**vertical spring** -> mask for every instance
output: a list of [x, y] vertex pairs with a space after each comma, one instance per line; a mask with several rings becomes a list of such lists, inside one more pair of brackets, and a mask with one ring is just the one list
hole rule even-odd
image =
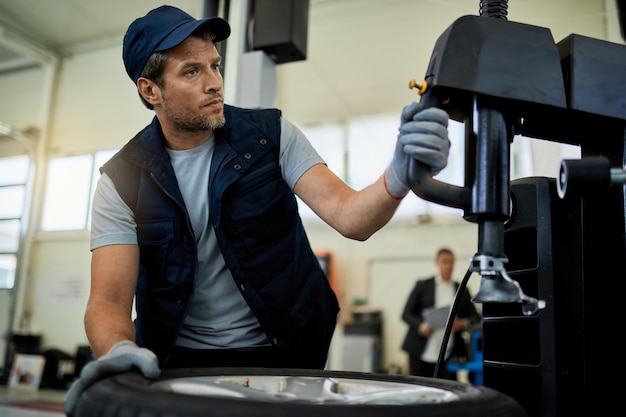
[[508, 0], [480, 0], [479, 11], [480, 16], [487, 17], [492, 17], [507, 20]]

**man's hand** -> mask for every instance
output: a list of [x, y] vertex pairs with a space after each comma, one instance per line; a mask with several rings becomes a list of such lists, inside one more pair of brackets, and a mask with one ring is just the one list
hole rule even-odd
[[427, 322], [422, 322], [419, 327], [418, 329], [418, 333], [427, 338], [428, 338], [432, 335], [434, 331]]
[[160, 370], [157, 357], [153, 352], [145, 348], [141, 348], [131, 341], [121, 341], [114, 345], [105, 355], [98, 359], [87, 364], [82, 370], [78, 379], [73, 383], [68, 392], [65, 399], [65, 412], [68, 417], [72, 417], [79, 399], [83, 392], [93, 384], [98, 381], [108, 376], [125, 372], [135, 369], [139, 369], [146, 378], [155, 379], [160, 375]]
[[403, 108], [395, 152], [391, 163], [385, 173], [385, 184], [390, 195], [397, 199], [403, 198], [411, 188], [407, 175], [407, 169], [411, 158], [430, 166], [432, 175], [438, 174], [447, 164], [450, 145], [447, 128], [449, 117], [445, 111], [437, 108], [422, 109], [421, 104], [414, 102]]

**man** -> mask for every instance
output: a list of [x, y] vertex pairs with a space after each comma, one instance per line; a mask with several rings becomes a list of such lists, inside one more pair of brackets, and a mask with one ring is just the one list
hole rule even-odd
[[[128, 75], [135, 84], [142, 102], [156, 113], [154, 120], [103, 167], [93, 202], [91, 247], [92, 253], [91, 291], [85, 315], [86, 334], [97, 359], [86, 366], [66, 397], [66, 411], [70, 416], [82, 391], [103, 376], [137, 368], [148, 378], [157, 378], [161, 368], [225, 366], [249, 366], [323, 369], [339, 311], [338, 302], [309, 244], [297, 211], [296, 194], [341, 235], [363, 241], [387, 223], [408, 191], [407, 166], [410, 157], [431, 167], [433, 174], [446, 167], [448, 153], [447, 114], [439, 109], [421, 110], [416, 102], [404, 108], [395, 154], [386, 172], [373, 184], [357, 193], [331, 172], [300, 131], [281, 116], [278, 109], [252, 110], [224, 105], [221, 59], [214, 44], [230, 36], [229, 23], [218, 17], [197, 20], [175, 7], [163, 6], [132, 22], [123, 40], [123, 59]], [[136, 304], [136, 320], [130, 320], [134, 300]]]
[[[401, 348], [409, 354], [409, 374], [417, 376], [433, 377], [444, 335], [444, 328], [435, 324], [436, 321], [442, 324], [440, 320], [427, 320], [425, 315], [435, 309], [450, 307], [453, 302], [460, 284], [452, 280], [455, 258], [452, 250], [444, 247], [438, 250], [435, 259], [435, 264], [438, 271], [437, 275], [429, 278], [418, 280], [410, 294], [402, 314], [402, 318], [409, 326]], [[453, 356], [466, 357], [467, 351], [466, 343], [461, 336], [463, 331], [470, 331], [472, 327], [479, 323], [481, 318], [470, 298], [469, 291], [465, 288], [461, 295], [460, 303], [452, 325], [452, 336], [448, 343], [445, 358], [446, 360]], [[456, 375], [441, 368], [440, 376], [447, 379], [456, 379]]]

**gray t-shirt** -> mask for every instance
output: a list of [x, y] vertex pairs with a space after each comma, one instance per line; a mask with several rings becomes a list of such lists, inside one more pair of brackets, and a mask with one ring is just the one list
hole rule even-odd
[[[257, 346], [268, 344], [266, 337], [243, 297], [237, 288], [221, 254], [213, 229], [209, 223], [209, 195], [196, 192], [200, 190], [208, 190], [210, 164], [214, 149], [214, 140], [210, 140], [195, 148], [181, 151], [168, 150], [189, 215], [198, 246], [198, 273], [196, 287], [185, 322], [176, 342], [180, 346], [195, 348], [231, 348]], [[113, 244], [137, 244], [136, 225], [133, 212], [122, 200], [109, 177], [104, 173], [99, 179], [93, 200], [90, 250]], [[279, 163], [283, 177], [292, 190], [301, 175], [313, 166], [324, 162], [301, 131], [282, 117]]]

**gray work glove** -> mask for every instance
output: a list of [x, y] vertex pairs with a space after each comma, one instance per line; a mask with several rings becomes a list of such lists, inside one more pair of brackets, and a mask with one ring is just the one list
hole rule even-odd
[[436, 175], [447, 165], [450, 143], [447, 130], [449, 117], [445, 111], [437, 108], [429, 108], [423, 109], [421, 104], [414, 102], [403, 108], [395, 152], [392, 160], [385, 173], [385, 184], [390, 195], [397, 199], [403, 198], [411, 188], [407, 175], [408, 164], [411, 158], [421, 162], [430, 167], [432, 175]]
[[160, 375], [160, 370], [157, 357], [153, 352], [145, 348], [141, 348], [131, 341], [121, 341], [114, 345], [105, 355], [98, 359], [88, 363], [81, 371], [79, 378], [72, 384], [65, 398], [65, 412], [68, 417], [72, 417], [77, 405], [79, 399], [83, 392], [97, 381], [109, 376], [130, 371], [137, 368], [146, 378], [155, 379]]

